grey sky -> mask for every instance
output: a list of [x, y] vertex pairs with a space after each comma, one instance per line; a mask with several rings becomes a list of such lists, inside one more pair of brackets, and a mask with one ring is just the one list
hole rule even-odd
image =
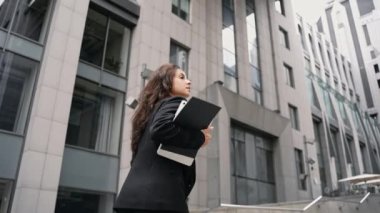
[[292, 4], [295, 12], [302, 16], [308, 22], [312, 24], [317, 21], [320, 16], [322, 15], [324, 6], [324, 0], [292, 0]]

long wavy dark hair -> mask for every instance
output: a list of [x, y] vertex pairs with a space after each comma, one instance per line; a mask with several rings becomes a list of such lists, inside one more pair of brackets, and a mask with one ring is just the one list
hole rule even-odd
[[136, 155], [140, 139], [145, 129], [149, 116], [152, 112], [156, 103], [164, 98], [169, 97], [172, 87], [173, 79], [175, 75], [176, 71], [179, 67], [173, 64], [163, 64], [155, 71], [152, 74], [149, 81], [140, 94], [139, 103], [136, 109], [132, 118], [132, 127], [131, 146], [133, 157]]

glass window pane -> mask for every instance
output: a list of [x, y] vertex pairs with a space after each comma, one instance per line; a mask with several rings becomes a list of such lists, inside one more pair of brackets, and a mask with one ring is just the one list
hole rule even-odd
[[178, 8], [179, 4], [179, 0], [172, 0], [172, 6], [174, 6]]
[[127, 63], [129, 52], [130, 30], [114, 20], [110, 20], [110, 24], [108, 34], [106, 52], [104, 64], [104, 68], [108, 70], [116, 73], [123, 76], [126, 76], [127, 67]]
[[0, 53], [0, 129], [1, 129], [18, 133], [23, 133], [24, 128], [27, 117], [30, 100], [32, 93], [34, 81], [38, 64], [35, 62], [20, 56], [8, 52], [4, 54]]
[[256, 184], [258, 185], [259, 197], [259, 203], [272, 203], [276, 202], [275, 191], [275, 186], [272, 184], [265, 183], [259, 182]]
[[226, 49], [232, 53], [235, 54], [235, 40], [234, 33], [233, 29], [229, 28], [226, 28], [222, 30], [222, 44], [224, 49]]
[[180, 6], [181, 12], [185, 13], [186, 15], [186, 17], [189, 12], [190, 1], [188, 0], [180, 0], [181, 2]]
[[188, 71], [188, 57], [189, 51], [181, 46], [173, 42], [171, 42], [170, 47], [170, 63], [176, 64], [178, 66], [182, 69], [187, 73]]
[[297, 130], [299, 130], [298, 117], [298, 115], [297, 108], [293, 106], [289, 105], [289, 114], [292, 127], [293, 128]]
[[91, 9], [89, 9], [86, 22], [85, 27], [82, 43], [80, 58], [81, 59], [88, 62], [98, 66], [102, 66], [103, 54], [104, 46], [107, 27], [107, 17]]
[[113, 211], [112, 207], [114, 200], [114, 194], [98, 193], [86, 191], [66, 189], [61, 187], [58, 192], [57, 196], [57, 200], [56, 204], [55, 213], [69, 213], [67, 212], [74, 213], [112, 213]]
[[237, 92], [237, 79], [234, 77], [230, 75], [225, 72], [224, 75], [224, 81], [225, 79], [224, 85], [225, 87], [234, 92]]
[[236, 178], [236, 191], [237, 199], [236, 199], [238, 204], [248, 204], [248, 194], [247, 179], [243, 178]]
[[0, 28], [8, 29], [11, 21], [11, 19], [15, 9], [17, 1], [13, 0], [0, 0]]
[[241, 142], [237, 142], [236, 144], [235, 142], [235, 150], [236, 156], [235, 160], [236, 160], [235, 164], [236, 168], [236, 173], [235, 175], [246, 177], [247, 176], [246, 167], [246, 148], [245, 143]]
[[0, 179], [0, 212], [3, 213], [7, 212], [8, 206], [9, 206], [9, 202], [11, 199], [12, 182]]
[[287, 31], [286, 31], [280, 27], [280, 44], [286, 47], [287, 48], [289, 48], [289, 44], [288, 35]]
[[47, 24], [46, 15], [51, 1], [47, 0], [21, 0], [18, 6], [16, 14], [12, 28], [12, 31], [27, 37], [33, 40], [37, 41], [42, 42], [43, 37], [41, 33], [45, 34], [47, 30]]
[[[271, 142], [259, 136], [253, 134], [251, 131], [232, 125], [231, 129], [232, 135], [232, 148], [233, 150], [231, 154], [233, 161], [231, 161], [233, 170], [237, 172], [233, 173], [231, 178], [233, 201], [238, 204], [257, 204], [268, 201], [275, 202], [275, 183], [274, 176], [275, 178], [273, 159], [273, 148]], [[264, 184], [267, 188], [260, 190], [259, 185]]]
[[229, 9], [232, 10], [234, 10], [234, 0], [223, 0], [223, 6], [224, 6]]
[[121, 93], [102, 87], [81, 79], [77, 79], [72, 101], [72, 103], [69, 120], [69, 124], [66, 137], [66, 143], [72, 145], [94, 150], [100, 152], [108, 153], [117, 155], [118, 151], [119, 137], [121, 127], [122, 103], [123, 96]]
[[226, 28], [233, 27], [234, 25], [234, 14], [233, 10], [228, 9], [227, 7], [223, 6], [223, 25], [224, 27], [222, 28]]
[[275, 8], [278, 13], [279, 11], [279, 13], [284, 15], [285, 13], [284, 9], [283, 0], [275, 0]]
[[252, 80], [251, 78], [252, 85], [254, 88], [261, 89], [261, 74], [259, 70], [255, 67], [251, 66], [252, 74]]
[[259, 203], [259, 190], [258, 186], [259, 182], [257, 181], [251, 180], [247, 180], [247, 191], [248, 197], [247, 195], [248, 204], [255, 204]]
[[258, 47], [252, 44], [253, 43], [248, 43], [248, 49], [249, 53], [248, 51], [249, 57], [249, 63], [254, 66], [259, 67], [258, 56]]
[[256, 103], [262, 105], [262, 96], [261, 91], [255, 88], [254, 87], [255, 101]]
[[236, 74], [236, 62], [235, 55], [227, 50], [225, 49], [223, 49], [223, 58], [224, 68], [224, 72], [226, 72], [233, 76], [237, 75]]

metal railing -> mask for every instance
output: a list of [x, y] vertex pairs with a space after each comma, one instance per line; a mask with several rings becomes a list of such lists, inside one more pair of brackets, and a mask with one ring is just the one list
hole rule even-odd
[[319, 196], [303, 208], [289, 208], [279, 207], [263, 206], [245, 205], [226, 204], [224, 203], [221, 204], [221, 207], [226, 207], [239, 208], [258, 209], [274, 210], [285, 211], [306, 212], [305, 211], [322, 199], [322, 196]]

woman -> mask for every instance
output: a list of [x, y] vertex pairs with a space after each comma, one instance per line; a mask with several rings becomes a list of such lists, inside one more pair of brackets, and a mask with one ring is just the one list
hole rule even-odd
[[181, 101], [190, 96], [190, 88], [191, 82], [187, 78], [185, 72], [175, 65], [171, 64], [164, 64], [156, 71], [152, 75], [150, 80], [140, 94], [139, 104], [134, 114], [132, 122], [132, 131], [131, 144], [132, 154], [131, 169], [116, 201], [114, 208], [117, 212], [188, 212], [188, 208], [186, 200], [194, 185], [195, 181], [195, 163], [188, 167], [184, 165], [157, 155], [157, 150], [160, 143], [191, 149], [197, 149], [208, 144], [211, 139], [211, 133], [212, 127], [202, 130], [188, 129], [175, 124], [173, 120], [176, 111]]

